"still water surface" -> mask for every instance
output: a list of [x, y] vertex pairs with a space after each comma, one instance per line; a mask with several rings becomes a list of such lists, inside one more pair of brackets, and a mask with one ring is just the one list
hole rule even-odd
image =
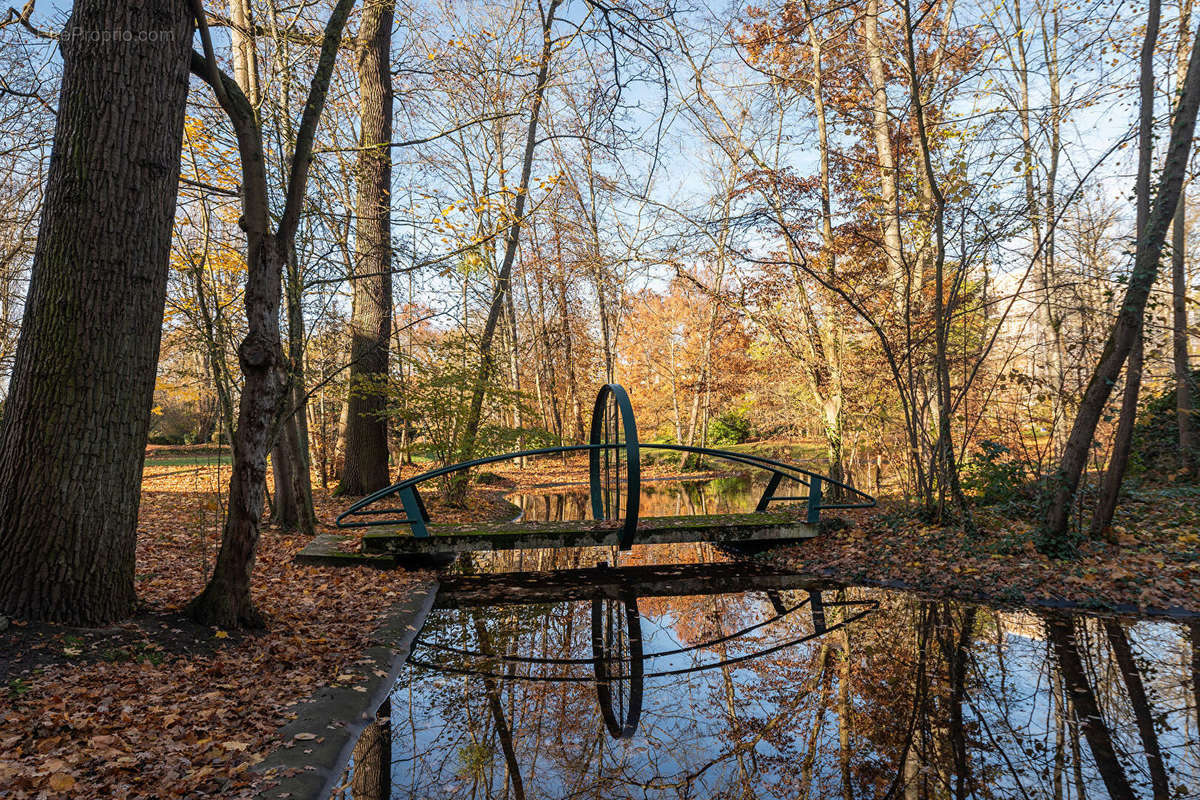
[[[765, 485], [746, 476], [732, 476], [720, 478], [697, 480], [659, 480], [642, 482], [638, 514], [643, 517], [666, 516], [684, 516], [729, 513], [753, 512]], [[591, 509], [587, 485], [577, 485], [510, 495], [508, 499], [522, 510], [522, 519], [533, 521], [562, 521], [591, 519]], [[785, 481], [777, 494], [806, 493], [793, 481]]]
[[[1200, 750], [1196, 704], [1198, 660], [1191, 644], [1200, 627], [1178, 622], [1057, 616], [930, 599], [889, 591], [814, 585], [802, 577], [726, 559], [710, 547], [638, 548], [619, 567], [545, 576], [448, 577], [381, 717], [361, 738], [339, 798], [1179, 798], [1200, 797]], [[516, 565], [497, 560], [481, 568], [502, 571]]]

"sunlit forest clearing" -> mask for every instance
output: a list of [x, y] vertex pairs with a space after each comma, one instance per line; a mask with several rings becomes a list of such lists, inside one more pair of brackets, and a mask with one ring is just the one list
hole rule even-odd
[[[31, 3], [0, 21], [0, 797], [945, 797], [1162, 798], [1200, 795], [1200, 437], [1193, 349], [1200, 245], [1192, 153], [1200, 94], [1200, 16], [1189, 1], [877, 0], [691, 4], [595, 0], [264, 0]], [[677, 717], [693, 724], [682, 750], [661, 727]], [[714, 698], [708, 711], [679, 699], [692, 691]]]

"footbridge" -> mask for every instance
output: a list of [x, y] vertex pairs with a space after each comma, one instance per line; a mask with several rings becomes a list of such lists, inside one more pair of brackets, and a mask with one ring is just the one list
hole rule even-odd
[[[361, 536], [319, 535], [297, 558], [302, 562], [323, 564], [375, 562], [379, 566], [414, 564], [469, 552], [540, 548], [614, 546], [626, 551], [636, 544], [663, 544], [706, 541], [754, 550], [818, 536], [825, 511], [874, 507], [875, 499], [851, 486], [799, 466], [756, 455], [721, 449], [639, 441], [636, 421], [627, 392], [615, 383], [600, 388], [593, 410], [588, 443], [526, 450], [491, 456], [441, 467], [393, 484], [358, 501], [336, 519], [338, 529], [363, 529]], [[587, 453], [591, 519], [559, 522], [439, 523], [432, 519], [421, 496], [424, 485], [473, 468], [522, 458]], [[759, 473], [766, 479], [754, 510], [746, 513], [694, 516], [639, 516], [643, 452], [668, 451], [695, 455]], [[357, 542], [357, 553], [347, 546]]]

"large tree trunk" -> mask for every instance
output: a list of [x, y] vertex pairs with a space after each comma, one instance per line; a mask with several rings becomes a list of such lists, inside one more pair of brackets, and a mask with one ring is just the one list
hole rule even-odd
[[391, 702], [389, 698], [377, 712], [375, 718], [362, 733], [353, 750], [354, 765], [350, 788], [352, 800], [390, 800], [392, 793], [391, 771], [392, 753]]
[[1200, 97], [1200, 59], [1196, 58], [1197, 45], [1194, 41], [1186, 77], [1175, 113], [1165, 163], [1144, 232], [1139, 242], [1124, 301], [1083, 397], [1061, 461], [1047, 519], [1037, 538], [1038, 549], [1045, 553], [1059, 555], [1068, 554], [1075, 549], [1067, 531], [1070, 511], [1094, 436], [1097, 425], [1121, 370], [1140, 332], [1148, 295], [1156, 277], [1167, 231], [1175, 214], [1188, 164]]
[[[183, 0], [147, 0], [143, 3], [77, 0], [60, 42], [64, 67], [54, 142], [30, 284], [0, 437], [0, 611], [19, 617], [91, 624], [109, 622], [133, 611], [135, 543], [142, 470], [159, 349], [187, 91], [192, 15]], [[154, 41], [91, 41], [80, 33], [111, 31], [157, 32]]]
[[346, 446], [338, 493], [363, 496], [390, 484], [383, 382], [387, 379], [392, 310], [390, 219], [391, 162], [390, 147], [392, 128], [393, 98], [390, 79], [390, 44], [394, 5], [393, 0], [369, 0], [364, 6], [358, 45], [358, 73], [360, 90], [361, 140], [358, 162], [358, 189], [356, 235], [356, 270], [351, 334], [352, 338]]

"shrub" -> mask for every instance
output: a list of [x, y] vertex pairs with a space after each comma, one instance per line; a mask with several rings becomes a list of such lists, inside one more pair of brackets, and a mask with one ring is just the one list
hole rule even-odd
[[980, 442], [980, 449], [972, 458], [965, 462], [962, 468], [962, 485], [965, 491], [969, 492], [980, 505], [993, 505], [1012, 500], [1021, 493], [1028, 480], [1028, 471], [1024, 463], [1012, 457], [1010, 449], [1004, 445], [990, 440]]
[[735, 408], [722, 413], [710, 422], [708, 429], [708, 444], [720, 446], [738, 444], [748, 441], [752, 438], [753, 429], [748, 413], [743, 409]]

